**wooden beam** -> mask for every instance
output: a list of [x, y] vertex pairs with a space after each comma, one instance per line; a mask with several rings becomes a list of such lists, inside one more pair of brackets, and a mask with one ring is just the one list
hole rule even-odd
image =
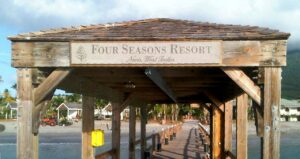
[[171, 99], [176, 103], [177, 102], [176, 97], [172, 91], [169, 87], [166, 82], [158, 71], [159, 70], [157, 70], [153, 68], [147, 68], [145, 71], [145, 73], [159, 88]]
[[248, 98], [247, 94], [243, 94], [237, 97], [237, 107], [236, 132], [236, 141], [237, 153], [237, 157], [238, 159], [242, 158], [243, 159], [247, 159], [247, 151], [248, 149], [247, 144], [248, 146], [247, 137], [247, 132], [248, 120], [247, 122], [248, 116]]
[[59, 68], [55, 70], [54, 70], [34, 91], [34, 96], [35, 102], [34, 100], [35, 105], [37, 105], [45, 99], [50, 93], [54, 91], [60, 82], [61, 82], [70, 74], [71, 70], [69, 69], [63, 69]]
[[141, 139], [141, 158], [143, 159], [145, 158], [144, 154], [145, 156], [145, 152], [147, 148], [146, 135], [146, 131], [147, 115], [147, 107], [145, 106], [141, 106], [141, 121], [140, 125], [141, 123], [140, 127], [141, 125], [140, 131], [141, 135], [140, 133]]
[[217, 98], [212, 93], [208, 91], [204, 91], [204, 93], [207, 97], [215, 106], [220, 107], [218, 108], [222, 111], [224, 111], [223, 107], [224, 109], [224, 103]]
[[32, 111], [34, 107], [33, 96], [32, 75], [32, 70], [30, 69], [18, 69], [17, 72], [17, 92], [18, 102], [17, 131], [17, 159], [26, 159], [33, 158], [37, 156], [38, 156], [37, 151], [37, 147], [32, 145], [36, 144], [37, 139], [35, 141], [34, 136], [32, 133]]
[[[275, 66], [286, 66], [286, 52], [287, 40], [276, 40], [254, 41], [244, 40], [242, 41], [222, 41], [223, 48], [223, 52], [222, 56], [220, 63], [216, 64], [195, 64], [191, 66], [200, 66], [204, 67], [211, 66]], [[70, 67], [70, 42], [12, 42], [12, 63], [13, 67]], [[185, 66], [187, 65], [169, 64], [163, 65], [157, 65], [158, 67], [165, 66]], [[110, 67], [112, 66], [116, 67], [129, 66], [129, 65], [101, 65]], [[130, 65], [131, 66], [137, 66], [141, 67], [154, 66], [152, 65]], [[272, 50], [278, 50], [274, 54]], [[80, 67], [84, 67], [87, 65], [79, 66]]]
[[37, 134], [39, 133], [40, 121], [40, 119], [42, 119], [47, 109], [49, 108], [51, 99], [52, 99], [54, 92], [54, 91], [50, 93], [49, 93], [47, 97], [39, 104], [34, 107], [32, 111], [32, 133], [36, 135]]
[[135, 159], [135, 148], [136, 132], [136, 108], [134, 106], [130, 106], [129, 119], [129, 159]]
[[112, 159], [120, 159], [120, 125], [121, 127], [120, 115], [121, 111], [120, 110], [120, 103], [114, 102], [110, 103], [112, 104], [112, 149], [116, 152], [112, 155]]
[[94, 157], [94, 149], [92, 146], [92, 140], [91, 136], [92, 132], [94, 129], [94, 112], [95, 98], [93, 97], [83, 96], [82, 101], [82, 148], [82, 159], [93, 159]]
[[280, 157], [280, 133], [279, 124], [280, 120], [281, 86], [281, 68], [277, 67], [266, 67], [264, 71], [264, 127], [263, 154], [263, 158], [266, 159], [279, 159]]
[[262, 111], [260, 106], [257, 106], [259, 105], [255, 102], [252, 102], [252, 106], [254, 111], [255, 124], [256, 128], [256, 132], [257, 136], [262, 137], [263, 137], [264, 131], [264, 126], [263, 113], [263, 109]]
[[124, 100], [121, 104], [120, 107], [120, 111], [122, 112], [128, 105], [133, 99], [133, 93], [130, 93], [130, 94], [126, 96]]
[[225, 131], [224, 136], [224, 150], [225, 152], [229, 152], [232, 153], [232, 117], [233, 107], [232, 100], [225, 103], [224, 119], [225, 118], [224, 122], [225, 122], [224, 126]]
[[261, 94], [260, 87], [255, 84], [243, 71], [238, 68], [222, 68], [222, 69], [237, 85], [242, 89], [256, 102], [260, 105], [261, 105]]

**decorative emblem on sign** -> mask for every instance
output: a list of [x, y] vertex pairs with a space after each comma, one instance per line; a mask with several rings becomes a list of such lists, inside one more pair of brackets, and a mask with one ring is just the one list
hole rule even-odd
[[84, 61], [86, 59], [87, 55], [85, 52], [84, 47], [80, 46], [77, 51], [76, 54], [78, 56], [76, 56], [80, 61]]

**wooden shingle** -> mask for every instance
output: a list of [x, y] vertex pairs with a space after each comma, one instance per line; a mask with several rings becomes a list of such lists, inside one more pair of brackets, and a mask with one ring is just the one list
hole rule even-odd
[[183, 20], [178, 20], [162, 18], [157, 19], [150, 19], [117, 23], [74, 27], [55, 29], [45, 31], [45, 30], [38, 32], [27, 33], [9, 37], [10, 40], [15, 41], [99, 41], [122, 40], [134, 41], [137, 40], [145, 41], [152, 40], [276, 40], [274, 39], [285, 40], [291, 35], [288, 33], [280, 32], [276, 30], [254, 26], [228, 25], [211, 23], [206, 23]]

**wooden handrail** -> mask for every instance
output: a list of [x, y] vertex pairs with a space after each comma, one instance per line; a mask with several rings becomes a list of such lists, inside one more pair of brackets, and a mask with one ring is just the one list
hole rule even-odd
[[[176, 125], [175, 129], [174, 131], [174, 127], [173, 127], [166, 129], [163, 131], [156, 133], [149, 135], [151, 136], [146, 137], [146, 140], [152, 139], [154, 135], [155, 136], [161, 135], [161, 141], [164, 137], [163, 135], [162, 137], [162, 134], [166, 134], [165, 133], [170, 131], [171, 130], [173, 131], [171, 132], [176, 131], [181, 128], [182, 123], [180, 123]], [[110, 149], [112, 150], [109, 150], [95, 156], [95, 159], [104, 159], [111, 156], [115, 153], [116, 150], [114, 149]], [[141, 139], [139, 139], [135, 141], [135, 145], [139, 144], [141, 143]], [[149, 150], [153, 147], [153, 146], [154, 145], [150, 146], [146, 149]]]
[[111, 156], [115, 153], [115, 149], [110, 149], [112, 150], [109, 150], [95, 156], [95, 159], [104, 159]]

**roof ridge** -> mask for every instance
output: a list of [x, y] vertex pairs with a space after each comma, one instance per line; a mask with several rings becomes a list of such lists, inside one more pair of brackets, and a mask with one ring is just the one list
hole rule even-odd
[[[164, 18], [148, 18], [150, 19], [146, 19], [131, 21], [112, 22], [103, 24], [101, 23], [97, 24], [83, 25], [66, 27], [62, 27], [54, 29], [52, 28], [38, 31], [25, 33], [19, 34], [16, 36], [22, 36], [39, 35], [50, 34], [54, 33], [58, 33], [68, 31], [78, 31], [92, 29], [104, 27], [106, 28], [109, 27], [121, 26], [138, 24], [139, 23], [149, 22], [156, 21], [167, 20], [172, 21], [176, 21], [176, 19]], [[7, 37], [10, 38], [11, 38], [11, 36]], [[183, 19], [182, 21], [184, 21]], [[14, 37], [13, 35], [12, 37]]]

